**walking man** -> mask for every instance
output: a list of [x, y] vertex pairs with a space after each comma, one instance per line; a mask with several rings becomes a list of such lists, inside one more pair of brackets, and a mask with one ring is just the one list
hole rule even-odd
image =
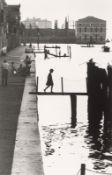
[[8, 73], [9, 65], [7, 61], [8, 60], [4, 60], [2, 64], [2, 68], [1, 66], [2, 70], [2, 86], [7, 86], [8, 78]]
[[54, 70], [52, 69], [50, 69], [49, 72], [47, 79], [46, 85], [46, 89], [45, 87], [44, 92], [46, 92], [46, 91], [50, 86], [51, 88], [51, 94], [53, 92], [53, 88], [54, 82], [53, 84], [52, 74]]

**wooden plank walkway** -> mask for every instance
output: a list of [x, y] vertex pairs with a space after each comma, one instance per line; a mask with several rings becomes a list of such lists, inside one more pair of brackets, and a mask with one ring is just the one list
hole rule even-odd
[[42, 95], [78, 95], [87, 96], [88, 94], [89, 93], [83, 92], [51, 92], [53, 93], [49, 92], [38, 92], [34, 91], [36, 92], [29, 92], [29, 94]]
[[[35, 76], [34, 74], [29, 74], [31, 75], [26, 77], [26, 78], [24, 91], [22, 100], [21, 107], [18, 119], [18, 123], [15, 142], [15, 147], [13, 157], [13, 161], [11, 175], [44, 175], [43, 163], [41, 145], [40, 136], [38, 120], [39, 120], [38, 115], [37, 102], [37, 98], [38, 97], [29, 95], [29, 91], [36, 91], [36, 87]], [[33, 62], [31, 67], [31, 71], [35, 72], [35, 62]], [[5, 174], [8, 175], [10, 174]]]
[[58, 55], [50, 53], [46, 53], [49, 55], [56, 57], [71, 57], [67, 55]]

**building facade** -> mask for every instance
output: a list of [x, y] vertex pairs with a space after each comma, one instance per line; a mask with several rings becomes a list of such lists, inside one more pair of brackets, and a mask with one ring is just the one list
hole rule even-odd
[[77, 43], [81, 43], [92, 44], [90, 43], [99, 44], [104, 44], [106, 39], [106, 21], [92, 16], [88, 16], [88, 17], [80, 19], [75, 23], [76, 35]]
[[5, 1], [6, 0], [1, 0], [0, 3], [0, 55], [6, 53], [7, 47], [7, 24], [6, 17], [7, 9], [7, 5]]
[[7, 5], [7, 27], [8, 25], [7, 30], [8, 30], [7, 33], [7, 37], [8, 41], [7, 46], [8, 50], [10, 50], [20, 45], [20, 5]]
[[52, 28], [52, 22], [46, 19], [43, 19], [43, 20], [39, 18], [35, 18], [29, 19], [31, 18], [28, 18], [25, 20], [21, 22], [25, 25], [26, 30], [27, 29], [32, 28], [33, 29], [38, 28], [45, 29]]

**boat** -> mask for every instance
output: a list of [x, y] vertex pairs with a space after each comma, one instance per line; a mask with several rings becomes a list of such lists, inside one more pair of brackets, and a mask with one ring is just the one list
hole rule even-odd
[[102, 47], [104, 52], [110, 52], [110, 47], [108, 46], [104, 46]]

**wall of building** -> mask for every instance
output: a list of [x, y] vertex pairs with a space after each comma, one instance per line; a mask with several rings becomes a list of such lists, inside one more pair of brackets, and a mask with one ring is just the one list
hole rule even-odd
[[94, 17], [86, 17], [88, 18], [79, 19], [76, 23], [76, 34], [77, 42], [80, 43], [90, 43], [101, 44], [105, 43], [106, 37], [106, 21], [99, 19], [98, 19]]
[[1, 0], [0, 3], [0, 55], [4, 52], [5, 53], [6, 52], [7, 44], [7, 29], [6, 14], [6, 9], [7, 5], [5, 1], [6, 0]]
[[75, 34], [75, 30], [73, 29], [67, 29], [69, 30], [61, 29], [38, 29], [40, 30], [34, 29], [25, 29], [24, 35], [22, 37], [22, 42], [26, 42], [24, 43], [31, 42], [37, 42], [38, 36], [39, 33], [39, 42], [42, 43], [75, 43], [76, 41]]
[[46, 29], [47, 28], [52, 28], [52, 22], [48, 20], [44, 19], [37, 18], [33, 18], [31, 19], [29, 18], [21, 22], [24, 24], [26, 29], [33, 28], [33, 29], [38, 28]]
[[8, 51], [15, 48], [16, 47], [20, 45], [20, 5], [8, 5], [7, 10], [7, 21], [8, 25], [7, 40], [7, 49]]

